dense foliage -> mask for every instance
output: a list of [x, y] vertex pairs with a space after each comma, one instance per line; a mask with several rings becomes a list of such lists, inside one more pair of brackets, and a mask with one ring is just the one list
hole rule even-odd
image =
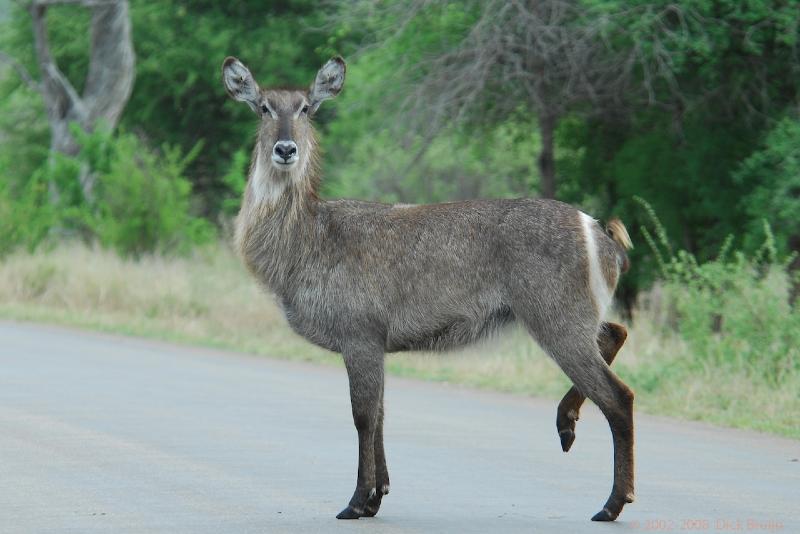
[[[177, 148], [164, 145], [157, 151], [145, 146], [137, 136], [122, 132], [114, 136], [102, 127], [87, 135], [75, 126], [74, 131], [81, 148], [77, 156], [71, 158], [57, 153], [49, 164], [41, 166], [25, 184], [5, 184], [5, 189], [0, 191], [0, 212], [5, 216], [0, 223], [0, 253], [7, 252], [22, 244], [32, 249], [54, 235], [58, 238], [87, 238], [123, 254], [137, 256], [149, 252], [185, 252], [213, 237], [213, 227], [207, 220], [191, 215], [191, 185], [182, 173], [203, 147], [199, 142], [186, 156]], [[96, 184], [91, 195], [85, 195], [81, 187], [81, 179], [92, 179]]]
[[[72, 161], [48, 161], [48, 129], [40, 97], [24, 85], [13, 69], [0, 66], [0, 207], [3, 250], [36, 243], [66, 231], [134, 253], [208, 236], [197, 216], [216, 224], [236, 211], [257, 117], [226, 98], [219, 79], [219, 66], [226, 54], [241, 57], [264, 85], [308, 85], [318, 65], [336, 52], [349, 57], [348, 80], [342, 97], [323, 108], [318, 118], [324, 150], [324, 194], [391, 201], [420, 202], [476, 197], [536, 195], [540, 191], [538, 109], [505, 84], [476, 79], [488, 89], [456, 116], [445, 116], [434, 132], [406, 120], [409, 105], [425, 107], [425, 101], [409, 102], [409, 89], [437, 74], [429, 60], [461, 45], [484, 17], [483, 2], [341, 2], [233, 0], [229, 2], [165, 0], [130, 4], [137, 58], [135, 89], [121, 121], [121, 133], [99, 135], [111, 155], [93, 172], [101, 191], [91, 200], [64, 193], [61, 208], [53, 204], [44, 181], [97, 165], [84, 151]], [[727, 236], [734, 235], [735, 246], [751, 254], [761, 243], [762, 218], [770, 223], [780, 255], [800, 248], [799, 121], [800, 60], [798, 56], [799, 9], [784, 0], [739, 1], [735, 0], [582, 0], [583, 15], [562, 23], [572, 28], [606, 19], [627, 31], [607, 34], [609, 50], [617, 54], [636, 47], [637, 66], [631, 72], [630, 93], [596, 114], [578, 99], [564, 109], [556, 131], [557, 196], [602, 217], [621, 215], [640, 244], [644, 211], [632, 198], [640, 195], [653, 205], [669, 235], [701, 261], [714, 259]], [[56, 5], [49, 10], [49, 33], [56, 60], [70, 80], [77, 85], [87, 71], [88, 11], [79, 5]], [[36, 75], [29, 18], [25, 9], [0, 1], [8, 15], [0, 31], [0, 49]], [[641, 245], [634, 250], [633, 272], [624, 291], [629, 298], [658, 274], [654, 253]], [[659, 77], [645, 71], [657, 63], [662, 70]], [[111, 221], [132, 221], [123, 229]]]
[[[629, 377], [644, 391], [650, 393], [690, 381], [690, 377], [706, 377], [710, 386], [720, 387], [726, 381], [746, 383], [748, 388], [759, 388], [779, 394], [788, 392], [794, 399], [800, 373], [800, 311], [786, 299], [792, 281], [786, 270], [786, 261], [779, 261], [774, 236], [767, 221], [762, 221], [759, 246], [751, 255], [732, 248], [733, 239], [726, 239], [714, 260], [700, 263], [692, 253], [677, 249], [667, 238], [663, 227], [647, 202], [637, 199], [650, 221], [644, 236], [659, 265], [663, 299], [659, 306], [649, 302], [649, 309], [660, 309], [664, 331], [677, 331], [686, 348], [660, 361], [655, 360], [634, 370]], [[748, 409], [742, 406], [723, 406], [734, 413], [746, 413]]]

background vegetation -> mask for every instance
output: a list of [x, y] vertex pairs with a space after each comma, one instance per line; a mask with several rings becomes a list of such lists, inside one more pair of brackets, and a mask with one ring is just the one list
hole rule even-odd
[[[0, 301], [5, 316], [67, 320], [223, 344], [277, 355], [318, 354], [304, 345], [296, 345], [270, 303], [244, 281], [224, 242], [244, 184], [256, 120], [247, 108], [227, 100], [218, 69], [227, 54], [245, 60], [262, 84], [308, 86], [320, 64], [336, 52], [348, 58], [348, 80], [341, 96], [321, 109], [317, 121], [324, 152], [324, 196], [425, 203], [466, 198], [550, 195], [579, 206], [603, 220], [615, 214], [626, 222], [635, 243], [631, 270], [621, 289], [619, 313], [632, 321], [634, 333], [618, 364], [648, 409], [797, 435], [800, 315], [795, 303], [800, 231], [800, 8], [787, 0], [591, 0], [527, 2], [406, 0], [401, 2], [281, 0], [131, 2], [130, 16], [136, 60], [133, 91], [116, 128], [100, 123], [91, 131], [72, 126], [79, 148], [75, 154], [52, 154], [45, 101], [22, 74], [39, 79], [28, 1], [0, 0]], [[565, 384], [530, 377], [555, 377], [532, 367], [520, 338], [511, 339], [489, 358], [396, 358], [394, 371], [535, 393], [553, 393]], [[85, 6], [74, 3], [49, 7], [47, 25], [53, 58], [78, 92], [88, 75], [91, 14]], [[97, 185], [89, 196], [79, 185], [88, 171]], [[139, 294], [155, 273], [170, 281]]]

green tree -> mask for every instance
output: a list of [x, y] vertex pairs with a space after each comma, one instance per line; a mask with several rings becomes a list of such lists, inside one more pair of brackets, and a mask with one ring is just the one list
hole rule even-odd
[[[740, 167], [775, 124], [800, 99], [800, 61], [797, 54], [800, 11], [793, 4], [777, 0], [746, 2], [722, 0], [685, 0], [672, 4], [676, 9], [669, 41], [650, 43], [654, 47], [668, 48], [674, 76], [670, 81], [676, 88], [654, 86], [656, 106], [639, 104], [625, 117], [603, 117], [599, 119], [573, 122], [559, 137], [564, 144], [582, 152], [580, 161], [567, 168], [576, 191], [596, 191], [603, 199], [601, 206], [622, 216], [635, 232], [643, 221], [641, 209], [631, 200], [634, 194], [646, 198], [659, 214], [668, 233], [702, 261], [714, 257], [726, 236], [760, 235], [761, 217], [753, 208], [751, 192], [761, 190], [761, 185], [774, 192], [776, 182], [785, 184], [786, 174], [779, 176], [773, 170], [736, 177]], [[653, 260], [645, 246], [633, 250], [633, 276], [625, 279], [628, 295], [654, 277]], [[597, 4], [615, 9], [624, 3], [598, 0]], [[770, 212], [769, 201], [761, 202], [759, 208]], [[580, 200], [575, 195], [565, 195], [565, 201]], [[634, 232], [634, 242], [641, 242], [641, 234]], [[633, 6], [652, 2], [638, 1]]]

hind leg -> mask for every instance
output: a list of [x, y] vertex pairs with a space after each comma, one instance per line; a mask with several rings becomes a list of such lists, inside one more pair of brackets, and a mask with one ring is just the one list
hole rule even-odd
[[591, 518], [596, 521], [612, 521], [617, 518], [625, 504], [633, 501], [634, 495], [633, 479], [634, 475], [633, 393], [613, 372], [601, 356], [596, 337], [596, 327], [578, 324], [570, 325], [563, 324], [547, 332], [537, 331], [536, 325], [528, 324], [529, 328], [539, 342], [567, 375], [579, 391], [598, 406], [608, 421], [612, 434], [614, 449], [614, 475], [612, 491], [602, 510]]
[[[563, 451], [568, 452], [575, 439], [575, 428], [576, 422], [579, 418], [580, 409], [586, 398], [574, 385], [565, 395], [558, 406], [556, 424]], [[607, 364], [610, 365], [627, 338], [627, 332], [624, 326], [613, 323], [602, 323], [597, 339], [601, 355]]]

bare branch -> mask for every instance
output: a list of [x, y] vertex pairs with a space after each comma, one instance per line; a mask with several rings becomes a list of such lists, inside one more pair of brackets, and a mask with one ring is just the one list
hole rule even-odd
[[92, 122], [102, 117], [112, 126], [116, 124], [132, 91], [135, 72], [134, 64], [135, 60], [128, 5], [125, 0], [95, 5], [92, 10], [91, 51], [90, 63], [83, 96]]
[[[497, 119], [526, 107], [541, 115], [561, 116], [567, 113], [597, 114], [623, 107], [623, 102], [643, 98], [656, 105], [657, 86], [669, 88], [668, 98], [681, 99], [670, 49], [676, 34], [689, 32], [685, 13], [677, 6], [657, 7], [647, 4], [610, 11], [600, 11], [573, 0], [489, 0], [482, 2], [466, 0], [458, 3], [459, 8], [479, 15], [461, 40], [414, 61], [401, 59], [396, 71], [404, 73], [406, 94], [401, 106], [414, 131], [424, 128], [439, 128], [461, 119], [487, 118], [488, 111]], [[347, 8], [353, 18], [368, 12], [372, 20], [401, 20], [398, 30], [388, 30], [389, 40], [400, 37], [415, 16], [427, 14], [434, 16], [449, 3], [414, 0], [390, 7], [378, 0], [363, 0], [356, 3], [363, 10]], [[643, 25], [631, 29], [627, 23], [637, 19], [644, 21]]]
[[[27, 4], [32, 20], [35, 49], [41, 75], [39, 91], [43, 98], [48, 116], [51, 134], [50, 153], [77, 154], [79, 147], [70, 129], [71, 123], [77, 123], [85, 130], [91, 130], [99, 119], [105, 119], [112, 128], [116, 125], [131, 93], [134, 75], [134, 57], [128, 4], [127, 0], [35, 0]], [[92, 9], [90, 63], [83, 96], [79, 95], [73, 86], [59, 68], [51, 54], [47, 32], [46, 17], [48, 7], [58, 4], [78, 4]], [[91, 198], [93, 183], [90, 175], [82, 171], [79, 179], [85, 197]]]
[[41, 92], [41, 88], [40, 83], [33, 78], [25, 67], [17, 60], [11, 56], [5, 53], [0, 51], [0, 60], [14, 68], [18, 75], [29, 88], [37, 92]]
[[82, 101], [72, 85], [58, 68], [50, 53], [49, 43], [46, 27], [46, 5], [30, 5], [30, 12], [32, 17], [35, 47], [42, 80], [41, 84], [43, 97], [51, 119], [58, 118], [63, 119], [70, 114], [72, 120], [78, 120], [82, 122], [85, 118], [85, 112]]

